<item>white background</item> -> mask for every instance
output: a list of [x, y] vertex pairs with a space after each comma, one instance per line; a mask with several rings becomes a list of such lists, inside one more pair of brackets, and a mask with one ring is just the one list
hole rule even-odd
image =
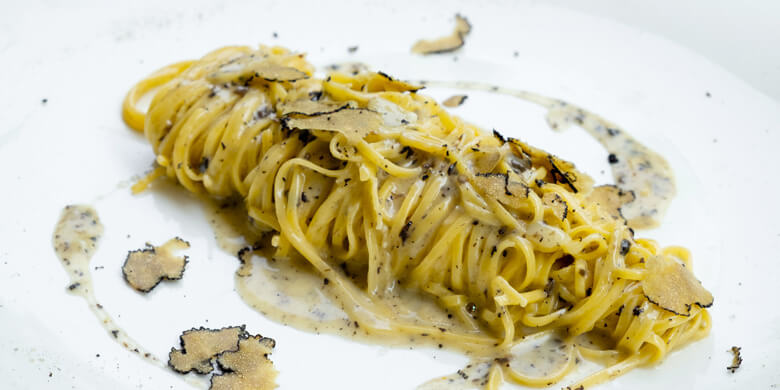
[[684, 0], [680, 1], [668, 0], [647, 1], [643, 0], [593, 0], [587, 1], [565, 0], [552, 0], [548, 2], [621, 23], [645, 32], [662, 36], [703, 56], [726, 69], [752, 86], [777, 100], [780, 100], [780, 1], [768, 0]]

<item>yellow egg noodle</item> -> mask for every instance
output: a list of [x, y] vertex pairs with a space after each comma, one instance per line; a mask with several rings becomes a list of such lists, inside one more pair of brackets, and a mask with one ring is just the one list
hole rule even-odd
[[[242, 199], [257, 237], [270, 232], [276, 259], [303, 258], [329, 282], [330, 295], [364, 331], [376, 334], [399, 333], [425, 336], [477, 356], [501, 357], [528, 335], [554, 331], [573, 345], [561, 370], [535, 378], [495, 358], [485, 385], [495, 389], [504, 379], [527, 386], [546, 386], [564, 378], [582, 357], [603, 362], [607, 366], [577, 383], [589, 387], [641, 366], [660, 361], [670, 350], [707, 335], [711, 325], [707, 307], [712, 301], [681, 302], [687, 312], [671, 310], [643, 291], [651, 272], [680, 272], [677, 278], [655, 277], [655, 290], [675, 290], [677, 300], [688, 295], [685, 285], [662, 288], [665, 279], [684, 280], [691, 267], [690, 253], [679, 247], [662, 248], [652, 240], [636, 238], [623, 219], [589, 197], [595, 192], [591, 179], [569, 163], [519, 141], [486, 132], [450, 114], [432, 99], [416, 92], [420, 88], [378, 72], [331, 73], [326, 79], [315, 78], [303, 55], [278, 47], [223, 47], [198, 60], [169, 65], [138, 83], [127, 95], [122, 114], [129, 127], [143, 132], [155, 151], [157, 169], [133, 188], [139, 192], [158, 176], [172, 177], [189, 191], [221, 199]], [[408, 321], [394, 314], [390, 302], [401, 291], [413, 291], [434, 301], [462, 326], [445, 330], [436, 324]], [[140, 98], [155, 93], [145, 114], [137, 106]], [[580, 342], [582, 337], [597, 334], [607, 342], [599, 344]]]

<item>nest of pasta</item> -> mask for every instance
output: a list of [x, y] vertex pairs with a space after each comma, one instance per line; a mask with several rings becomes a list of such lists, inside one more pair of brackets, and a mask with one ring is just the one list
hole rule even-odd
[[[330, 281], [328, 292], [367, 333], [405, 332], [483, 356], [501, 355], [529, 334], [554, 330], [576, 345], [578, 337], [598, 333], [608, 341], [599, 348], [619, 356], [621, 370], [658, 361], [671, 349], [707, 334], [712, 297], [692, 275], [689, 253], [680, 247], [663, 248], [651, 240], [635, 238], [619, 211], [634, 196], [609, 187], [593, 187], [593, 180], [569, 162], [518, 140], [483, 130], [452, 115], [432, 99], [418, 92], [422, 87], [378, 72], [332, 73], [325, 79], [313, 78], [314, 67], [300, 54], [281, 48], [228, 47], [214, 51], [199, 60], [173, 65], [144, 80], [128, 96], [124, 115], [129, 124], [145, 133], [157, 156], [157, 174], [171, 177], [192, 192], [242, 200], [257, 238], [271, 231], [274, 259], [301, 259]], [[399, 315], [392, 303], [403, 299], [400, 290], [411, 290], [439, 304], [444, 316], [441, 323], [409, 322]], [[530, 379], [500, 364], [504, 377], [525, 384], [556, 382], [560, 377]], [[159, 87], [146, 114], [134, 108], [135, 100], [153, 87]], [[606, 379], [612, 371], [604, 371], [583, 382], [589, 384]], [[591, 347], [577, 344], [583, 354]]]

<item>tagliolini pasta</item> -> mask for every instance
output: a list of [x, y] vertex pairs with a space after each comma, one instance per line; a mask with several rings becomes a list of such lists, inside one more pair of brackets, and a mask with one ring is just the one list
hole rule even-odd
[[[333, 296], [350, 316], [372, 332], [434, 335], [448, 345], [485, 356], [502, 356], [526, 335], [553, 330], [569, 340], [596, 333], [608, 341], [598, 347], [574, 343], [580, 356], [609, 360], [608, 366], [580, 382], [586, 385], [598, 383], [635, 367], [660, 361], [670, 350], [709, 334], [711, 296], [692, 275], [690, 253], [679, 247], [664, 248], [651, 240], [636, 238], [619, 213], [617, 187], [594, 187], [591, 179], [569, 163], [520, 141], [488, 133], [448, 113], [432, 99], [416, 92], [422, 87], [394, 79], [381, 72], [332, 73], [325, 79], [316, 78], [304, 56], [278, 47], [223, 47], [198, 60], [171, 65], [141, 81], [128, 94], [122, 111], [128, 126], [143, 132], [157, 154], [155, 171], [133, 188], [140, 192], [157, 176], [168, 175], [190, 191], [221, 199], [242, 199], [257, 237], [270, 233], [276, 258], [302, 257], [338, 291]], [[445, 332], [433, 323], [411, 323], [394, 315], [388, 302], [402, 290], [416, 291], [421, 298], [433, 300], [463, 327]], [[559, 381], [574, 365], [570, 363], [552, 375], [532, 377], [500, 363], [492, 367], [487, 386], [495, 388], [502, 377], [524, 385], [545, 385]], [[139, 110], [138, 101], [153, 90], [154, 96], [146, 113]]]

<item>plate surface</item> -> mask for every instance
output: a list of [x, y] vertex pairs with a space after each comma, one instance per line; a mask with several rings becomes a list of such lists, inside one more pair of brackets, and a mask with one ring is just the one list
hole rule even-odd
[[[398, 1], [379, 6], [356, 1], [325, 5], [313, 1], [221, 4], [204, 0], [168, 2], [140, 1], [122, 5], [29, 2], [1, 15], [0, 132], [0, 385], [10, 389], [80, 388], [191, 388], [178, 374], [152, 366], [117, 345], [95, 319], [82, 300], [65, 292], [67, 278], [51, 247], [51, 234], [63, 205], [86, 202], [96, 208], [107, 230], [94, 260], [97, 298], [131, 336], [162, 359], [177, 342], [179, 333], [194, 326], [218, 327], [239, 324], [277, 340], [274, 358], [281, 388], [406, 389], [461, 368], [468, 360], [459, 354], [425, 349], [390, 348], [302, 332], [265, 319], [243, 303], [233, 289], [234, 256], [218, 249], [204, 212], [197, 200], [173, 186], [131, 197], [128, 185], [148, 168], [154, 156], [145, 141], [122, 123], [119, 109], [124, 94], [135, 81], [167, 63], [200, 56], [217, 47], [232, 44], [277, 44], [307, 52], [309, 60], [319, 67], [335, 62], [360, 61], [400, 78], [481, 81], [532, 91], [576, 103], [622, 126], [668, 159], [676, 174], [679, 192], [661, 228], [637, 234], [692, 249], [697, 276], [715, 294], [712, 335], [673, 354], [657, 367], [637, 370], [599, 388], [766, 388], [780, 384], [780, 315], [773, 298], [780, 294], [780, 207], [776, 168], [780, 166], [780, 105], [706, 60], [664, 40], [612, 22], [530, 2], [470, 5], [463, 2], [430, 3]], [[466, 91], [471, 96], [455, 113], [487, 129], [494, 128], [569, 159], [602, 183], [611, 182], [605, 152], [579, 129], [551, 133], [540, 109], [511, 98]], [[163, 284], [145, 297], [126, 287], [119, 270], [127, 252], [149, 242], [161, 243], [177, 234], [191, 242], [190, 261], [183, 281]], [[451, 32], [454, 12], [464, 13], [475, 26], [464, 48], [458, 53], [426, 58], [410, 55], [409, 48], [417, 39]], [[726, 373], [731, 345], [741, 346], [745, 362], [735, 374]], [[440, 100], [455, 90], [431, 89], [425, 92]]]

